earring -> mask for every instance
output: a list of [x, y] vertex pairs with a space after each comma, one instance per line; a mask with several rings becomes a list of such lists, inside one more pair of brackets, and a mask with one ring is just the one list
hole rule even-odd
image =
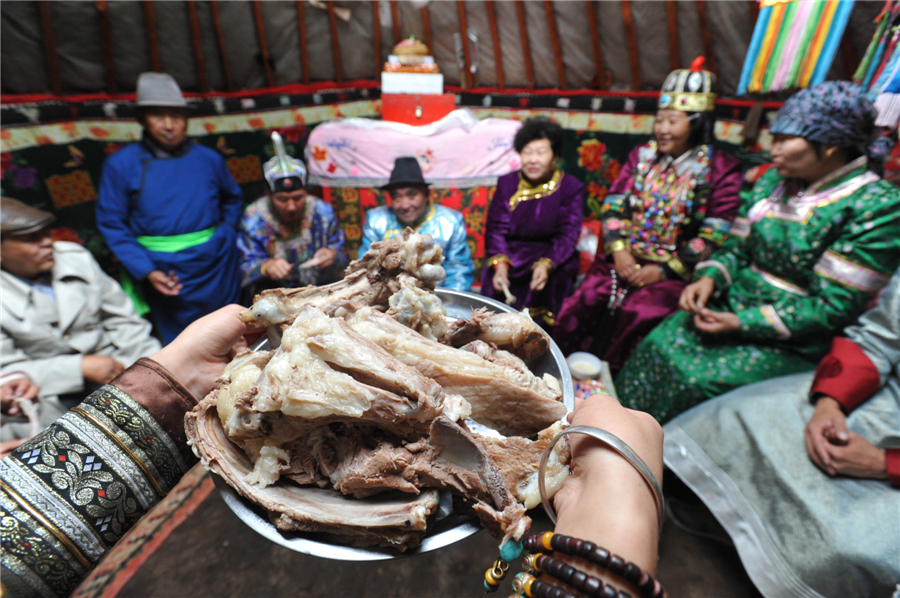
[[831, 147], [825, 151], [825, 158], [829, 158], [833, 155], [837, 148], [835, 147]]

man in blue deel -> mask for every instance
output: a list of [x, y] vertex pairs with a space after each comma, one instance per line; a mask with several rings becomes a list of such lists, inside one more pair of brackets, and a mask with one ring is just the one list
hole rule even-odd
[[96, 212], [98, 226], [108, 246], [138, 284], [136, 291], [143, 290], [154, 320], [165, 343], [171, 341], [191, 322], [225, 305], [238, 301], [240, 289], [239, 256], [236, 243], [236, 231], [243, 209], [242, 194], [219, 153], [187, 139], [186, 103], [176, 82], [169, 74], [141, 73], [137, 87], [137, 117], [144, 130], [142, 139], [119, 150], [107, 159], [102, 174]]

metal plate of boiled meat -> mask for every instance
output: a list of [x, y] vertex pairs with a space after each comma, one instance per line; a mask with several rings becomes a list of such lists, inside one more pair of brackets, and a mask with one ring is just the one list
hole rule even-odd
[[[459, 541], [476, 533], [482, 529], [477, 519], [454, 513], [452, 506], [452, 496], [446, 492], [442, 492], [439, 508], [431, 528], [418, 547], [402, 553], [392, 548], [361, 548], [342, 544], [321, 534], [281, 532], [271, 523], [265, 510], [242, 497], [219, 476], [213, 475], [214, 481], [227, 506], [247, 525], [265, 538], [290, 550], [323, 558], [347, 561], [374, 561], [413, 556], [435, 550]], [[516, 312], [510, 306], [482, 296], [467, 292], [438, 288], [435, 292], [442, 301], [448, 316], [455, 318], [468, 318], [474, 310], [483, 307], [496, 312]], [[570, 412], [574, 407], [574, 388], [565, 359], [557, 345], [551, 340], [550, 353], [532, 369], [537, 376], [548, 373], [560, 380], [564, 403]], [[254, 347], [258, 350], [268, 349], [267, 340], [262, 346]]]

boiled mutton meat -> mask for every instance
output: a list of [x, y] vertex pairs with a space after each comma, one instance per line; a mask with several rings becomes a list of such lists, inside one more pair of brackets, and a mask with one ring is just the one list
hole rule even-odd
[[279, 289], [267, 290], [256, 296], [253, 305], [241, 315], [244, 322], [257, 327], [278, 327], [284, 330], [306, 305], [313, 305], [330, 314], [330, 307], [333, 303], [349, 300], [387, 310], [390, 297], [400, 290], [399, 277], [403, 274], [413, 277], [415, 283], [431, 290], [445, 278], [446, 274], [442, 266], [442, 248], [434, 243], [431, 235], [421, 235], [408, 228], [401, 234], [387, 241], [373, 243], [371, 249], [359, 259], [352, 262], [345, 271], [345, 278], [330, 285], [305, 287], [296, 289]]
[[463, 351], [429, 340], [384, 314], [367, 307], [344, 306], [346, 320], [352, 329], [377, 344], [399, 360], [439, 383], [446, 393], [462, 396], [472, 407], [472, 419], [507, 435], [531, 436], [550, 426], [566, 414], [566, 406], [560, 401], [562, 394], [556, 380], [550, 376], [544, 379], [536, 377], [529, 370], [501, 366], [486, 360], [474, 353]]
[[274, 484], [264, 487], [249, 482], [254, 467], [245, 453], [227, 437], [216, 410], [217, 391], [214, 391], [186, 416], [186, 429], [190, 444], [206, 468], [213, 471], [228, 482], [238, 493], [267, 510], [274, 525], [284, 531], [324, 532], [338, 536], [345, 542], [361, 546], [389, 546], [403, 550], [418, 546], [427, 531], [428, 520], [436, 512], [439, 502], [439, 494], [437, 490], [425, 491], [418, 495], [395, 493], [384, 494], [366, 499], [348, 497], [336, 491], [287, 483]]
[[[347, 324], [308, 306], [285, 333], [280, 348], [271, 355], [240, 355], [241, 366], [228, 369], [225, 384], [188, 418], [188, 434], [196, 453], [211, 467], [222, 450], [215, 446], [217, 429], [228, 430], [230, 438], [238, 441], [255, 462], [253, 470], [241, 477], [240, 493], [262, 504], [253, 493], [278, 485], [280, 475], [312, 482], [330, 481], [338, 490], [363, 494], [393, 488], [410, 492], [437, 487], [456, 493], [481, 518], [483, 525], [500, 536], [520, 538], [530, 524], [523, 508], [504, 485], [504, 479], [475, 437], [455, 421], [467, 416], [468, 403], [456, 397], [445, 395], [436, 383], [403, 364], [375, 344], [354, 332]], [[428, 425], [429, 449], [416, 451], [413, 466], [394, 477], [365, 454], [365, 443], [327, 442], [334, 435], [327, 426], [334, 424], [376, 426], [404, 438]], [[212, 410], [208, 404], [222, 395], [224, 409]], [[377, 471], [359, 474], [369, 460]], [[413, 454], [399, 442], [395, 452]], [[280, 526], [289, 526], [284, 512], [278, 518]], [[247, 379], [258, 372], [256, 384], [246, 385]], [[293, 457], [299, 454], [307, 461], [298, 466]], [[231, 386], [233, 380], [241, 380], [245, 387]], [[296, 451], [298, 442], [305, 444], [308, 450]], [[366, 384], [354, 379], [364, 376]], [[362, 477], [369, 482], [360, 486]]]
[[510, 352], [528, 362], [533, 362], [548, 353], [550, 346], [550, 337], [530, 317], [520, 313], [495, 313], [484, 308], [474, 311], [470, 317], [457, 320], [450, 325], [444, 335], [439, 339], [442, 343], [458, 348], [477, 340], [494, 344], [499, 348]]

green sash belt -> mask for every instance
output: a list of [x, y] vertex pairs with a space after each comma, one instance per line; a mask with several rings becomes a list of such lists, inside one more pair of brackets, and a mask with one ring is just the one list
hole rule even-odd
[[151, 251], [170, 253], [174, 253], [203, 244], [212, 238], [219, 225], [215, 225], [209, 228], [195, 232], [168, 236], [137, 236], [137, 242], [143, 247]]
[[[185, 234], [166, 236], [137, 236], [137, 242], [146, 249], [157, 252], [174, 253], [205, 243], [212, 238], [218, 227], [216, 225], [203, 230]], [[127, 271], [123, 268], [121, 273], [120, 280], [123, 290], [132, 300], [136, 312], [142, 316], [150, 311], [150, 307], [146, 299], [142, 285], [133, 279]]]

